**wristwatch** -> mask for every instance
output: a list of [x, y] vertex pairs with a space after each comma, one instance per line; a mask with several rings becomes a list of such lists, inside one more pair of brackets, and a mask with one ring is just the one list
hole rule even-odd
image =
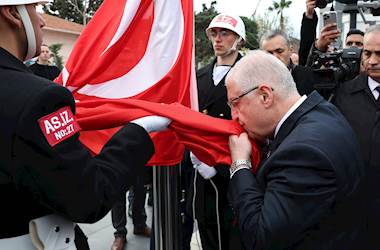
[[230, 178], [232, 178], [235, 173], [236, 172], [241, 169], [245, 168], [250, 170], [252, 167], [250, 160], [236, 160], [231, 164], [230, 171]]

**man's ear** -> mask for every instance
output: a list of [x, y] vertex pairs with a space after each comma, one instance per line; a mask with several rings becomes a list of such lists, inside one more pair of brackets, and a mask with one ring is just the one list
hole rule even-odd
[[240, 47], [241, 49], [245, 44], [245, 42], [242, 38], [238, 44]]
[[262, 103], [265, 107], [270, 107], [272, 105], [273, 99], [273, 89], [270, 87], [266, 85], [263, 85], [259, 87], [260, 98]]
[[3, 19], [9, 23], [11, 27], [15, 27], [21, 28], [23, 27], [23, 23], [20, 15], [18, 11], [17, 10], [16, 6], [12, 5], [10, 6], [4, 6], [0, 7], [0, 14], [3, 18]]

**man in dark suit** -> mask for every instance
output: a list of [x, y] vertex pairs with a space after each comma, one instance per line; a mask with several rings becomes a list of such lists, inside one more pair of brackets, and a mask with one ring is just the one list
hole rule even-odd
[[[197, 220], [203, 249], [209, 250], [216, 249], [229, 249], [233, 245], [235, 250], [240, 248], [236, 245], [240, 243], [236, 232], [236, 237], [229, 238], [232, 230], [232, 211], [228, 203], [226, 194], [228, 189], [229, 179], [229, 175], [228, 166], [222, 165], [211, 167], [200, 161], [191, 153], [191, 157], [195, 170], [191, 198], [189, 199], [193, 216]], [[227, 91], [225, 85], [225, 76], [231, 68], [241, 57], [239, 50], [245, 42], [245, 25], [240, 17], [226, 14], [218, 14], [210, 23], [206, 31], [208, 37], [213, 47], [216, 58], [212, 63], [197, 71], [197, 75], [199, 110], [207, 115], [223, 119], [231, 119], [230, 110], [227, 104]], [[237, 239], [236, 243], [233, 239]]]
[[380, 249], [380, 239], [378, 235], [378, 231], [380, 227], [380, 192], [377, 191], [380, 189], [380, 97], [380, 25], [372, 26], [365, 34], [364, 39], [364, 46], [362, 56], [362, 64], [364, 72], [356, 78], [340, 85], [336, 92], [335, 104], [350, 123], [357, 135], [361, 148], [365, 168], [367, 172], [367, 177], [366, 184], [367, 190], [366, 194], [368, 202], [368, 209], [367, 213], [368, 219], [368, 237], [366, 241], [371, 244], [364, 249]]
[[[365, 223], [362, 193], [364, 172], [359, 147], [354, 133], [345, 119], [333, 105], [327, 102], [316, 92], [311, 93], [308, 97], [299, 95], [294, 82], [287, 68], [276, 58], [262, 51], [255, 51], [239, 61], [226, 78], [229, 104], [232, 108], [232, 117], [243, 126], [246, 131], [239, 136], [230, 136], [230, 148], [232, 157], [230, 191], [233, 206], [238, 215], [238, 222], [246, 248], [258, 250], [263, 249], [362, 249], [361, 238]], [[250, 166], [251, 145], [247, 136], [259, 140], [272, 139], [269, 149], [257, 172], [253, 173]]]

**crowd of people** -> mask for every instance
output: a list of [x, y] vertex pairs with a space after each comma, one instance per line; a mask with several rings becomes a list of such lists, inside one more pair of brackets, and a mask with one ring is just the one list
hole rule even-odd
[[[352, 28], [345, 36], [345, 47], [361, 49], [360, 69], [352, 80], [335, 83], [333, 88], [326, 89], [320, 88], [327, 79], [315, 70], [329, 68], [328, 64], [317, 64], [321, 54], [331, 51], [331, 44], [342, 35], [335, 23], [322, 27], [317, 39], [311, 30], [315, 30], [318, 22], [315, 0], [306, 0], [306, 9], [302, 21], [300, 50], [295, 54], [289, 38], [283, 31], [271, 30], [261, 37], [258, 49], [243, 56], [239, 51], [247, 41], [244, 21], [238, 16], [222, 13], [213, 18], [205, 31], [214, 51], [215, 59], [196, 73], [197, 80], [199, 111], [205, 115], [238, 122], [245, 132], [228, 137], [232, 164], [210, 166], [198, 159], [192, 151], [186, 150], [183, 165], [190, 174], [185, 182], [186, 205], [180, 207], [187, 216], [182, 229], [182, 249], [190, 249], [191, 234], [195, 223], [199, 231], [202, 249], [208, 250], [249, 249], [379, 249], [380, 242], [376, 230], [380, 225], [380, 194], [376, 192], [380, 177], [380, 25], [371, 26], [365, 32]], [[119, 130], [107, 143], [98, 156], [92, 156], [79, 140], [79, 127], [75, 119], [75, 102], [71, 92], [51, 81], [58, 76], [59, 70], [50, 63], [51, 54], [48, 46], [42, 43], [42, 29], [44, 21], [35, 9], [40, 0], [0, 0], [0, 74], [1, 116], [0, 142], [2, 153], [0, 169], [1, 196], [6, 203], [1, 207], [0, 249], [32, 249], [40, 247], [47, 249], [89, 249], [86, 237], [76, 223], [91, 223], [100, 219], [111, 210], [115, 240], [110, 249], [121, 250], [126, 247], [126, 192], [133, 186], [132, 214], [135, 234], [150, 237], [155, 234], [146, 223], [144, 167], [155, 151], [149, 133], [167, 129], [172, 121], [162, 116], [147, 116], [132, 121]], [[256, 170], [252, 172], [251, 155], [251, 139], [255, 139], [261, 150], [261, 162]], [[52, 129], [65, 129], [68, 125], [72, 128], [68, 136], [60, 138], [48, 137]], [[60, 240], [49, 241], [45, 231], [52, 226]], [[38, 61], [28, 68], [22, 63], [38, 55]]]

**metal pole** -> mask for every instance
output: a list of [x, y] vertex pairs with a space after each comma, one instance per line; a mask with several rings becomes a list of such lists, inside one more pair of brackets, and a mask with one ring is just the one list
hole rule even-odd
[[153, 169], [153, 194], [154, 202], [153, 206], [154, 226], [154, 236], [155, 250], [176, 250], [180, 249], [180, 224], [179, 201], [179, 195], [180, 191], [179, 184], [179, 166], [155, 166]]
[[350, 29], [354, 29], [356, 28], [357, 18], [357, 12], [350, 12]]

